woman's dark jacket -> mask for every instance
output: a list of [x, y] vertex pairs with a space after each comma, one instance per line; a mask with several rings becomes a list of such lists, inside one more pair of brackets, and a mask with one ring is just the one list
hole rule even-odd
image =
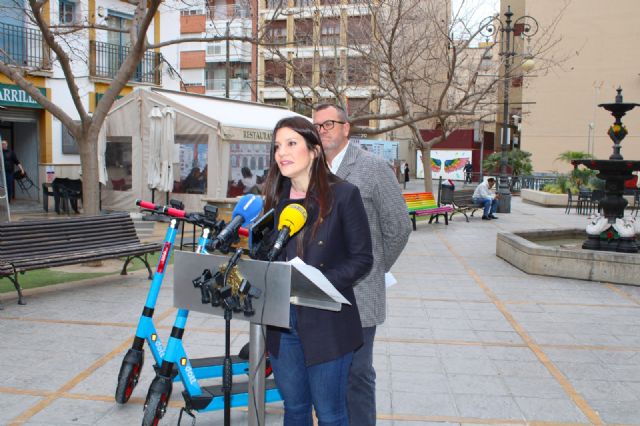
[[[311, 226], [305, 226], [303, 261], [319, 269], [334, 286], [352, 305], [343, 304], [340, 311], [336, 312], [307, 307], [295, 306], [297, 321], [297, 330], [302, 344], [307, 366], [325, 362], [338, 358], [358, 348], [362, 343], [362, 329], [353, 289], [354, 283], [368, 272], [373, 263], [372, 246], [367, 216], [358, 188], [344, 180], [330, 185], [333, 192], [333, 203], [330, 212], [319, 225], [315, 237], [311, 238]], [[278, 356], [281, 333], [288, 330], [269, 326], [267, 332], [267, 348], [272, 356]], [[300, 234], [296, 234], [288, 243], [278, 260], [290, 260], [296, 257]], [[290, 182], [286, 182], [283, 189], [283, 196], [275, 211], [276, 223], [285, 205], [303, 200], [289, 200]], [[311, 208], [308, 212], [307, 224], [313, 223], [312, 219], [318, 215], [317, 208]]]

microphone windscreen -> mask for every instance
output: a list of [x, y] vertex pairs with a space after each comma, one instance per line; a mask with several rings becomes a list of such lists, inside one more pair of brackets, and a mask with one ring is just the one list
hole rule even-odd
[[247, 194], [242, 197], [238, 201], [232, 213], [232, 217], [242, 216], [243, 220], [242, 226], [247, 226], [256, 219], [262, 210], [263, 202], [262, 197], [252, 194]]
[[307, 219], [307, 214], [306, 210], [302, 205], [294, 203], [286, 206], [283, 210], [280, 215], [278, 226], [278, 230], [282, 230], [286, 226], [289, 230], [289, 236], [291, 236], [298, 232], [304, 225]]

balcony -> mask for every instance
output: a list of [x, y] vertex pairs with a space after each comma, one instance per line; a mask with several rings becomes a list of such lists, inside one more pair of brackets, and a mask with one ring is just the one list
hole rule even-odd
[[242, 19], [246, 19], [250, 18], [250, 11], [248, 7], [244, 5], [234, 4], [228, 5], [222, 5], [210, 6], [207, 10], [207, 18], [210, 20], [221, 20]]
[[[100, 78], [113, 79], [120, 67], [127, 57], [130, 51], [130, 47], [126, 46], [95, 41], [90, 41], [90, 72], [91, 76]], [[161, 72], [160, 68], [161, 60], [161, 54], [153, 51], [146, 51], [130, 81], [157, 85], [161, 85]]]
[[[230, 91], [241, 91], [250, 89], [250, 80], [246, 79], [238, 78], [233, 78], [229, 80], [230, 85], [229, 88]], [[206, 79], [206, 91], [215, 90], [226, 90], [226, 81], [223, 77], [222, 79]]]
[[40, 31], [35, 29], [12, 25], [4, 23], [0, 23], [0, 60], [10, 65], [39, 69], [51, 69], [49, 49], [43, 41], [42, 35]]

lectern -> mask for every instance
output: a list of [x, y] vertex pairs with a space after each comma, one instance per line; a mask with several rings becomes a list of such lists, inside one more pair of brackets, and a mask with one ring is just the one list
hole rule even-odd
[[[250, 285], [252, 292], [251, 302], [253, 314], [246, 317], [243, 312], [237, 313], [234, 318], [250, 322], [250, 358], [248, 412], [250, 426], [264, 424], [265, 368], [264, 356], [265, 352], [264, 329], [266, 325], [288, 328], [290, 304], [305, 306], [334, 311], [339, 311], [345, 299], [328, 282], [318, 270], [310, 272], [305, 268], [281, 262], [269, 262], [241, 258], [237, 263], [237, 273], [242, 280]], [[197, 254], [189, 252], [177, 251], [175, 255], [174, 270], [174, 307], [224, 317], [224, 308], [207, 303], [203, 303], [201, 291], [194, 286], [193, 280], [207, 270], [214, 272], [229, 262], [229, 256]]]

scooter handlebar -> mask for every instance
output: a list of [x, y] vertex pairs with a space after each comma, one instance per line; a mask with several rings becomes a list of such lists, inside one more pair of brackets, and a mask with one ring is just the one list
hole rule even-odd
[[158, 211], [162, 211], [163, 207], [164, 206], [157, 205], [151, 202], [146, 201], [137, 199], [139, 200], [136, 200], [136, 205], [144, 209]]
[[164, 213], [170, 216], [178, 218], [186, 218], [187, 216], [187, 212], [183, 210], [176, 209], [171, 207], [165, 207], [164, 209]]

